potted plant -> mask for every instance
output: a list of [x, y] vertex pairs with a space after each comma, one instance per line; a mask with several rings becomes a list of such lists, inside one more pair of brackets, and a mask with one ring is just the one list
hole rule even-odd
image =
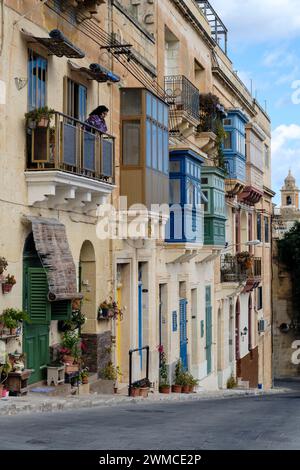
[[49, 128], [50, 121], [55, 111], [53, 109], [49, 109], [46, 105], [45, 107], [38, 108], [31, 111], [25, 114], [26, 121], [27, 127], [31, 129], [35, 129], [37, 127]]
[[166, 362], [166, 358], [165, 354], [163, 350], [162, 349], [160, 353], [161, 355], [161, 363], [160, 367], [159, 384], [159, 392], [165, 394], [169, 394], [171, 390], [171, 389], [168, 378], [168, 371]]
[[195, 388], [199, 383], [199, 380], [195, 379], [192, 374], [188, 374], [188, 378], [189, 392], [192, 393], [194, 392]]
[[3, 257], [0, 257], [0, 283], [3, 283], [5, 279], [4, 275], [3, 274], [4, 272], [7, 268], [8, 264], [7, 260]]
[[130, 392], [130, 396], [133, 397], [139, 397], [140, 395], [140, 387], [136, 384], [138, 383], [134, 383], [131, 385]]
[[63, 336], [62, 343], [60, 351], [62, 362], [66, 364], [66, 372], [68, 373], [76, 371], [80, 368], [78, 364], [81, 353], [80, 339], [79, 335], [77, 331], [66, 331]]
[[86, 367], [80, 371], [80, 379], [83, 385], [84, 384], [88, 384], [89, 382], [89, 371], [88, 367]]
[[30, 320], [28, 314], [24, 311], [12, 308], [6, 308], [2, 313], [1, 318], [1, 322], [3, 322], [4, 326], [10, 330], [10, 334], [12, 335], [16, 335], [18, 326], [24, 321], [29, 322]]
[[184, 372], [181, 359], [179, 359], [176, 364], [175, 368], [174, 379], [174, 383], [172, 386], [172, 392], [175, 393], [181, 393], [182, 391], [182, 385]]
[[4, 278], [2, 285], [2, 290], [4, 294], [11, 292], [12, 288], [16, 283], [16, 280], [14, 276], [9, 274]]
[[183, 372], [181, 377], [182, 393], [186, 394], [190, 393], [190, 382], [189, 373], [187, 372]]
[[245, 251], [247, 252], [241, 252], [236, 255], [237, 262], [238, 262], [242, 270], [246, 270], [251, 269], [252, 265], [252, 256], [249, 252]]
[[106, 366], [106, 367], [102, 369], [100, 373], [100, 377], [105, 380], [112, 381], [114, 382], [114, 393], [117, 393], [118, 386], [117, 385], [118, 381], [118, 377], [122, 376], [119, 366], [114, 366], [112, 362], [110, 361]]
[[124, 311], [124, 309], [119, 308], [118, 303], [110, 298], [109, 301], [106, 300], [100, 304], [98, 311], [98, 320], [111, 318], [115, 319], [119, 318], [121, 320], [123, 319]]

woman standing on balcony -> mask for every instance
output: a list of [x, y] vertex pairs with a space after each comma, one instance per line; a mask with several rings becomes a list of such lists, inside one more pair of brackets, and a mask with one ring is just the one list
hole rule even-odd
[[94, 110], [90, 113], [89, 118], [85, 122], [96, 128], [102, 133], [107, 133], [107, 127], [105, 119], [109, 111], [109, 110], [106, 106], [100, 105], [102, 106], [99, 106]]

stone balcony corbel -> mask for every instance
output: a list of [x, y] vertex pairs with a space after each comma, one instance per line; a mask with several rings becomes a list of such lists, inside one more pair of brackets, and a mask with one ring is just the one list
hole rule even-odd
[[195, 137], [197, 144], [204, 153], [210, 154], [216, 150], [216, 143], [217, 137], [215, 133], [213, 132], [197, 132], [195, 136]]

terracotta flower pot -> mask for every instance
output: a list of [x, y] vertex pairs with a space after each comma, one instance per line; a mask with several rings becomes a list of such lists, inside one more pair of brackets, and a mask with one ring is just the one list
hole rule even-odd
[[132, 397], [136, 397], [140, 396], [140, 389], [138, 388], [134, 388], [132, 387], [130, 391], [130, 396]]
[[10, 335], [14, 336], [15, 334], [16, 336], [17, 330], [16, 328], [15, 328], [11, 328], [10, 331]]
[[186, 394], [190, 393], [190, 386], [188, 385], [183, 385], [182, 388], [182, 393]]
[[2, 290], [3, 294], [6, 294], [11, 292], [13, 286], [12, 284], [4, 283], [2, 285]]
[[149, 390], [150, 389], [146, 387], [144, 388], [140, 388], [139, 391], [139, 396], [144, 397], [142, 398], [147, 398], [148, 396]]
[[118, 392], [118, 387], [114, 387], [114, 394], [117, 394]]
[[182, 391], [182, 386], [180, 385], [172, 385], [172, 392], [175, 393], [181, 393]]
[[89, 378], [87, 377], [83, 377], [82, 380], [82, 384], [88, 384], [89, 382]]
[[40, 127], [47, 128], [49, 124], [49, 120], [48, 118], [44, 116], [45, 117], [41, 117], [39, 121], [37, 122], [37, 126]]
[[192, 393], [194, 392], [194, 387], [195, 386], [191, 385], [189, 387], [189, 392]]
[[64, 355], [62, 359], [65, 364], [73, 365], [74, 363], [74, 357], [70, 355]]
[[160, 386], [159, 388], [159, 392], [163, 394], [170, 394], [171, 390], [171, 387], [169, 386]]

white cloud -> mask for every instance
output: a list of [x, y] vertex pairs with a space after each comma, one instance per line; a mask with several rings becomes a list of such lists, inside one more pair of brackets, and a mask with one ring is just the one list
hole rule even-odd
[[211, 4], [215, 9], [228, 28], [230, 36], [236, 37], [245, 43], [264, 43], [275, 40], [280, 41], [283, 39], [291, 39], [294, 37], [300, 37], [300, 17], [299, 0], [247, 0], [247, 2], [241, 2], [241, 0], [211, 0]]
[[273, 184], [273, 188], [277, 195], [277, 202], [280, 190], [283, 184], [284, 179], [287, 175], [290, 168], [291, 169], [300, 186], [300, 125], [294, 124], [289, 125], [280, 125], [272, 132], [272, 162]]

